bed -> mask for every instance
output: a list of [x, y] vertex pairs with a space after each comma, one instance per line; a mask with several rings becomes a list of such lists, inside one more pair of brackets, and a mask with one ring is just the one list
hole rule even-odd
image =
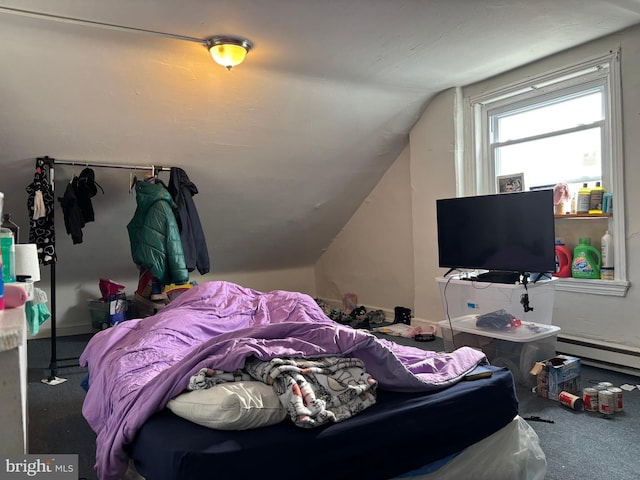
[[[404, 476], [419, 478], [543, 478], [547, 465], [533, 430], [518, 415], [518, 403], [510, 371], [490, 366], [492, 376], [467, 382], [464, 377], [487, 360], [480, 351], [464, 347], [452, 352], [432, 352], [398, 344], [329, 320], [311, 297], [297, 292], [260, 292], [227, 282], [208, 282], [188, 290], [153, 317], [131, 320], [94, 335], [79, 360], [89, 370], [89, 386], [82, 413], [97, 435], [96, 470], [100, 480], [127, 478], [186, 480], [301, 476], [307, 479], [390, 479]], [[199, 393], [197, 378], [215, 382], [205, 395], [255, 382], [276, 392], [285, 416], [260, 425], [244, 423], [242, 429], [198, 423], [178, 410], [179, 400]], [[301, 375], [330, 360], [340, 365], [330, 372], [328, 385], [349, 373], [349, 400], [344, 393], [328, 398], [324, 387], [311, 384], [310, 377], [324, 379], [324, 373]], [[308, 409], [318, 401], [322, 407]], [[240, 378], [250, 372], [252, 379]]]

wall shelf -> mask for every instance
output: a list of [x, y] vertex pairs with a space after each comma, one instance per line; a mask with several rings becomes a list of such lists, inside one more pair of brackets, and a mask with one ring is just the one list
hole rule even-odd
[[554, 214], [555, 219], [561, 219], [565, 218], [569, 219], [576, 218], [608, 218], [613, 217], [611, 213], [594, 214], [582, 213], [578, 213], [574, 214]]
[[625, 297], [630, 286], [630, 282], [625, 280], [609, 280], [587, 279], [570, 278], [558, 278], [556, 291], [559, 291], [586, 294]]

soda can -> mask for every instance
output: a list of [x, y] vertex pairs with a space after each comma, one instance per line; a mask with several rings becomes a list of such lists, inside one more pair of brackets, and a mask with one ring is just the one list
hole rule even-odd
[[598, 392], [598, 404], [599, 412], [606, 415], [611, 415], [615, 412], [614, 399], [614, 395], [611, 391], [607, 390], [602, 390]]
[[608, 389], [608, 390], [613, 393], [614, 397], [614, 411], [617, 412], [621, 412], [623, 409], [623, 392], [621, 388], [616, 387], [612, 387]]
[[561, 391], [558, 397], [559, 402], [565, 406], [574, 410], [582, 410], [584, 406], [584, 402], [580, 397], [565, 391]]
[[582, 395], [585, 411], [598, 412], [598, 391], [594, 388], [588, 387], [583, 389], [583, 397]]

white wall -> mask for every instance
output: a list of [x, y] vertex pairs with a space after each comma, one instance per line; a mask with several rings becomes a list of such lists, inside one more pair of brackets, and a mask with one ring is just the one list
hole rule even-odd
[[339, 300], [345, 292], [353, 292], [358, 295], [359, 303], [369, 307], [392, 311], [394, 306], [401, 305], [411, 308], [415, 319], [428, 322], [435, 322], [444, 318], [435, 277], [445, 272], [438, 267], [435, 204], [435, 199], [455, 196], [454, 139], [455, 132], [452, 116], [455, 98], [455, 90], [449, 90], [435, 97], [410, 133], [410, 147], [404, 151], [315, 266], [318, 297]]
[[[86, 224], [83, 230], [83, 242], [74, 245], [65, 230], [60, 204], [56, 199], [56, 247], [58, 259], [56, 266], [56, 328], [59, 336], [92, 332], [88, 301], [100, 298], [99, 279], [103, 277], [125, 285], [125, 293], [131, 297], [137, 288], [138, 270], [131, 257], [127, 225], [133, 216], [136, 206], [135, 194], [129, 195], [130, 173], [142, 177], [144, 172], [95, 168], [96, 179], [104, 189], [104, 195], [99, 189], [92, 201], [96, 221]], [[212, 273], [202, 276], [196, 270], [190, 274], [190, 280], [200, 283], [212, 280], [222, 280], [231, 281], [256, 290], [267, 291], [280, 289], [298, 291], [311, 295], [315, 294], [314, 266], [265, 271], [217, 273], [219, 255], [216, 247], [218, 238], [207, 238]], [[29, 230], [25, 198], [10, 198], [3, 211], [13, 213], [13, 220], [21, 226], [20, 243], [28, 242]], [[59, 165], [56, 169], [56, 198], [62, 196], [66, 183], [74, 173], [78, 175], [84, 166], [67, 166]], [[41, 281], [35, 285], [47, 293], [49, 299], [48, 306], [52, 311], [51, 280], [51, 266], [41, 266]], [[194, 198], [202, 222], [216, 222], [207, 205], [202, 203], [202, 197], [197, 194]], [[17, 171], [15, 183], [27, 186], [33, 179], [33, 167]], [[51, 322], [47, 321], [41, 327], [35, 338], [50, 337]], [[201, 188], [208, 187], [194, 174], [190, 174], [191, 179]], [[159, 175], [167, 184], [169, 177], [166, 172]], [[221, 222], [217, 228], [221, 229], [226, 227]]]
[[[620, 47], [622, 88], [625, 197], [626, 210], [623, 214], [626, 225], [627, 263], [627, 277], [632, 284], [625, 298], [557, 291], [555, 297], [553, 323], [562, 328], [562, 334], [584, 339], [599, 341], [614, 345], [623, 345], [640, 348], [640, 328], [637, 312], [640, 302], [640, 293], [634, 284], [640, 273], [640, 214], [635, 206], [640, 203], [640, 191], [637, 187], [640, 176], [638, 161], [640, 154], [640, 140], [637, 134], [640, 128], [640, 119], [638, 113], [640, 106], [640, 27], [629, 30], [562, 53], [528, 66], [465, 88], [464, 95], [472, 96], [505, 84], [603, 54]], [[561, 226], [564, 237], [568, 236], [567, 225]], [[600, 225], [602, 230], [596, 237], [598, 241], [607, 225]], [[614, 212], [614, 216], [618, 216], [621, 212]]]
[[[197, 273], [191, 273], [191, 279], [200, 284], [209, 281], [226, 281], [236, 283], [245, 287], [261, 291], [283, 290], [296, 291], [315, 296], [314, 267], [306, 267], [268, 271], [228, 273], [219, 275], [211, 274], [202, 276]], [[57, 336], [74, 335], [92, 332], [88, 305], [88, 301], [101, 297], [96, 276], [95, 281], [88, 282], [78, 281], [57, 281], [57, 321]], [[133, 295], [137, 286], [137, 276], [107, 277], [126, 286], [125, 293], [129, 296]], [[51, 322], [48, 321], [42, 325], [37, 335], [30, 335], [30, 338], [42, 338], [51, 336]], [[49, 292], [48, 288], [44, 287], [45, 291]], [[95, 276], [98, 272], [92, 272]]]
[[435, 277], [443, 275], [446, 271], [438, 267], [438, 250], [436, 226], [436, 199], [456, 196], [455, 160], [455, 133], [453, 113], [455, 109], [455, 90], [451, 89], [440, 94], [428, 106], [421, 119], [411, 131], [411, 181], [413, 217], [415, 278], [414, 291], [416, 309], [414, 314], [417, 318], [432, 322], [436, 322], [445, 318]]
[[[433, 278], [445, 272], [437, 268], [437, 246], [435, 212], [435, 199], [455, 196], [455, 94], [453, 90], [444, 92], [432, 101], [409, 136], [411, 206], [400, 203], [402, 210], [395, 213], [387, 209], [376, 212], [375, 207], [382, 208], [378, 189], [374, 191], [318, 263], [318, 292], [320, 296], [331, 293], [330, 285], [336, 285], [341, 293], [345, 287], [356, 292], [366, 292], [366, 300], [380, 306], [391, 306], [388, 297], [371, 298], [370, 293], [375, 278], [379, 278], [378, 265], [367, 262], [351, 262], [348, 268], [337, 268], [344, 259], [358, 259], [365, 248], [368, 258], [398, 256], [404, 259], [403, 263], [387, 263], [387, 278], [398, 278], [400, 273], [407, 269], [406, 256], [410, 248], [405, 245], [403, 237], [390, 238], [383, 244], [370, 244], [367, 234], [359, 235], [356, 229], [375, 220], [380, 222], [403, 221], [405, 230], [413, 229], [413, 286], [406, 281], [399, 285], [389, 283], [384, 286], [399, 297], [403, 288], [412, 289], [412, 297], [405, 300], [414, 304], [416, 318], [434, 322], [444, 318], [438, 287]], [[632, 350], [640, 348], [640, 327], [637, 313], [640, 307], [640, 293], [635, 284], [640, 273], [640, 212], [636, 207], [640, 202], [640, 169], [638, 165], [640, 154], [640, 79], [640, 28], [635, 28], [554, 56], [521, 69], [466, 88], [464, 94], [477, 94], [494, 86], [583, 60], [621, 46], [625, 172], [625, 212], [627, 256], [627, 278], [632, 283], [625, 298], [564, 292], [556, 292], [554, 307], [553, 323], [561, 327], [563, 334], [603, 343], [610, 346], [621, 345]], [[407, 163], [405, 151], [378, 187], [400, 191], [407, 189], [403, 177], [394, 177], [392, 171]], [[410, 221], [403, 215], [409, 207], [413, 213]], [[356, 274], [351, 271], [356, 263], [359, 270]]]
[[358, 297], [358, 303], [370, 309], [379, 308], [393, 311], [395, 305], [414, 309], [413, 282], [414, 275], [410, 175], [410, 162], [409, 149], [405, 149], [318, 261], [316, 265], [316, 287], [318, 297], [341, 303], [344, 293], [355, 293]]
[[[435, 229], [435, 199], [455, 196], [455, 92], [451, 90], [442, 93], [431, 102], [410, 134], [410, 146], [405, 149], [327, 250], [313, 267], [279, 271], [229, 274], [221, 278], [194, 276], [194, 280], [218, 279], [231, 280], [260, 290], [289, 289], [337, 300], [346, 292], [356, 292], [360, 303], [370, 307], [392, 309], [396, 304], [412, 308], [416, 318], [434, 322], [444, 318], [438, 288], [434, 278], [444, 272], [437, 267], [437, 247]], [[628, 279], [632, 284], [625, 298], [585, 295], [557, 291], [554, 311], [554, 323], [570, 335], [640, 348], [640, 331], [636, 317], [640, 302], [640, 294], [634, 284], [640, 269], [640, 212], [634, 207], [640, 203], [640, 171], [637, 160], [640, 156], [640, 86], [640, 29], [637, 28], [550, 58], [542, 62], [471, 87], [476, 92], [506, 80], [519, 78], [522, 73], [547, 70], [591, 56], [621, 45], [624, 118], [624, 137]], [[100, 275], [128, 284], [127, 292], [135, 290], [136, 272], [128, 257], [128, 246], [124, 227], [132, 215], [134, 200], [119, 192], [120, 203], [100, 206], [104, 199], [98, 194], [96, 215], [109, 215], [100, 224], [102, 229], [109, 224], [111, 231], [101, 231], [101, 235], [110, 235], [112, 247], [92, 252], [90, 243], [82, 247], [65, 245], [64, 233], [59, 233], [60, 247], [64, 262], [59, 263], [58, 302], [58, 326], [70, 333], [87, 326], [88, 318], [84, 309], [85, 301], [98, 295], [97, 281]], [[97, 270], [90, 256], [114, 255], [117, 251], [125, 251], [113, 260], [114, 268], [103, 261]], [[128, 180], [127, 176], [111, 181], [105, 181], [108, 193], [117, 185], [124, 190]], [[30, 169], [18, 181], [26, 185], [32, 176]], [[10, 205], [6, 211], [21, 212], [24, 205]], [[18, 215], [14, 217], [24, 227], [25, 220]], [[42, 285], [46, 285], [48, 272], [44, 271]], [[49, 329], [44, 324], [43, 336]]]

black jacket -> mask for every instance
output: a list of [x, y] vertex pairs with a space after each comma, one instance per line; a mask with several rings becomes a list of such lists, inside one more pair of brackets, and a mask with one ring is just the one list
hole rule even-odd
[[190, 180], [185, 171], [177, 167], [170, 168], [170, 177], [168, 189], [178, 208], [178, 216], [181, 238], [187, 269], [190, 272], [197, 268], [200, 274], [207, 274], [210, 270], [210, 262], [205, 237], [195, 204], [192, 197], [198, 193], [198, 189]]
[[78, 244], [83, 242], [83, 234], [82, 229], [85, 225], [85, 221], [82, 210], [79, 204], [76, 194], [76, 189], [77, 177], [74, 177], [71, 183], [68, 183], [63, 197], [57, 198], [60, 202], [64, 217], [64, 221], [67, 234], [71, 235], [73, 244]]

